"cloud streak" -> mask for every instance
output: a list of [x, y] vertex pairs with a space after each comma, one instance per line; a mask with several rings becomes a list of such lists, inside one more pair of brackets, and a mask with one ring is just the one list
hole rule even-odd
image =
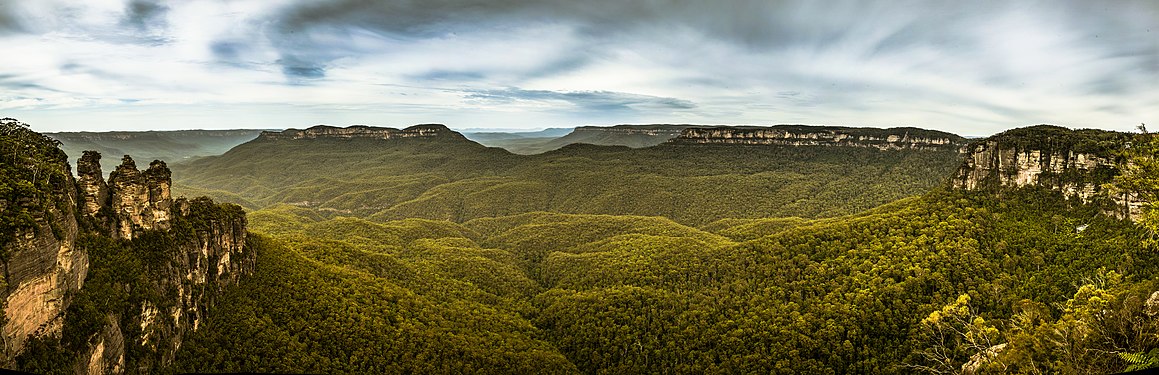
[[[779, 123], [794, 122], [877, 126], [923, 126], [965, 134], [985, 134], [1016, 126], [1043, 123], [1128, 130], [1159, 115], [1159, 37], [1159, 3], [1147, 0], [1107, 1], [887, 1], [647, 0], [643, 1], [479, 0], [379, 1], [373, 0], [212, 0], [193, 2], [154, 0], [12, 0], [0, 4], [0, 42], [15, 59], [0, 68], [0, 84], [14, 97], [43, 99], [0, 102], [0, 112], [39, 113], [61, 107], [112, 106], [118, 124], [152, 125], [133, 114], [174, 105], [263, 110], [273, 107], [304, 108], [357, 122], [402, 125], [392, 121], [449, 122], [451, 118], [466, 127], [576, 125], [592, 121], [633, 122]], [[268, 115], [257, 127], [291, 127], [283, 117]], [[197, 126], [177, 119], [172, 126]]]
[[484, 90], [468, 92], [464, 97], [470, 101], [481, 102], [491, 104], [509, 104], [515, 102], [566, 102], [585, 110], [600, 112], [627, 111], [636, 111], [644, 109], [669, 110], [684, 110], [697, 108], [695, 104], [690, 101], [674, 98], [605, 91], [576, 91], [564, 92], [545, 90], [526, 90], [514, 88], [508, 88], [499, 90]]

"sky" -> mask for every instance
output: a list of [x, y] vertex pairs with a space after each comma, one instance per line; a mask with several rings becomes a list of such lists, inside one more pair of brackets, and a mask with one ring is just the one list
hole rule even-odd
[[303, 128], [316, 124], [400, 126], [441, 122], [457, 129], [488, 128], [527, 129], [632, 123], [743, 124], [767, 125], [787, 123], [881, 127], [912, 126], [982, 136], [1011, 128], [1044, 123], [1073, 127], [1132, 131], [1141, 123], [1159, 123], [1159, 0], [1021, 1], [550, 0], [538, 1], [494, 0], [0, 0], [0, 117], [14, 117], [41, 131], [166, 130], [170, 129]]

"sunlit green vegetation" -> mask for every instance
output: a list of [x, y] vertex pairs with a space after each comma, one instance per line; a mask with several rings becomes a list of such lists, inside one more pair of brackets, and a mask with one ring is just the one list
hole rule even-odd
[[37, 219], [49, 224], [55, 232], [57, 223], [48, 220], [51, 211], [60, 217], [69, 210], [67, 194], [75, 190], [70, 183], [67, 156], [58, 148], [59, 142], [31, 130], [29, 125], [10, 118], [2, 118], [0, 122], [0, 261], [8, 262], [7, 244], [18, 232], [35, 230], [38, 225]]
[[[1082, 287], [1115, 272], [1115, 280], [1092, 284], [1108, 294], [1108, 303], [1144, 329], [1155, 330], [1156, 320], [1140, 312], [1147, 292], [1155, 289], [1156, 253], [1140, 248], [1136, 229], [1046, 190], [1024, 189], [997, 199], [987, 194], [937, 191], [851, 216], [821, 220], [789, 219], [722, 220], [698, 230], [661, 217], [529, 213], [454, 223], [449, 221], [331, 218], [301, 207], [279, 206], [251, 213], [252, 229], [266, 232], [257, 276], [229, 292], [228, 302], [214, 312], [209, 329], [197, 333], [183, 352], [182, 370], [323, 372], [432, 371], [636, 373], [691, 372], [903, 373], [938, 365], [921, 354], [936, 346], [928, 316], [967, 295], [971, 313], [984, 318], [996, 342], [1009, 342], [1010, 349], [992, 362], [1009, 368], [1107, 372], [1124, 369], [1132, 363], [1116, 355], [1091, 336], [1075, 344], [1093, 350], [1081, 361], [1062, 357], [1052, 335], [1056, 326], [1082, 321], [1073, 306], [1096, 287]], [[948, 366], [960, 367], [975, 353], [967, 344], [953, 343]], [[1143, 354], [1157, 344], [1149, 337], [1120, 340], [1122, 348]]]
[[[258, 254], [255, 274], [224, 290], [197, 330], [185, 336], [170, 372], [389, 373], [887, 373], [937, 372], [1108, 373], [1159, 365], [1159, 307], [1154, 210], [1148, 205], [1138, 226], [1042, 187], [966, 193], [941, 187], [959, 161], [955, 151], [881, 151], [862, 148], [668, 145], [639, 149], [575, 144], [543, 155], [523, 156], [454, 139], [369, 141], [319, 140], [309, 142], [259, 141], [178, 169], [186, 192], [202, 192], [247, 206], [251, 234], [246, 245]], [[60, 337], [32, 338], [14, 364], [36, 373], [72, 372], [78, 353], [108, 319], [119, 319], [126, 338], [140, 333], [131, 319], [108, 312], [137, 311], [143, 302], [165, 307], [157, 267], [181, 255], [166, 251], [211, 220], [238, 219], [241, 208], [195, 200], [189, 217], [175, 220], [172, 232], [149, 232], [129, 242], [83, 233], [78, 243], [92, 258], [86, 287], [71, 297]], [[56, 206], [20, 197], [59, 195], [67, 174], [16, 161], [64, 161], [51, 139], [30, 137], [26, 126], [12, 122], [0, 134], [0, 157], [7, 157], [2, 196], [5, 232], [32, 228], [29, 218]], [[1135, 165], [1113, 181], [1114, 188], [1154, 199], [1154, 139], [1144, 134], [1121, 157]], [[1056, 145], [1105, 152], [1113, 137], [1083, 132], [1079, 141]], [[139, 340], [125, 343], [130, 358], [143, 352]]]
[[[214, 310], [210, 327], [193, 335], [180, 357], [182, 371], [662, 373], [901, 373], [932, 371], [1106, 373], [1155, 364], [1159, 324], [1144, 302], [1156, 288], [1156, 253], [1139, 244], [1148, 231], [1040, 187], [992, 193], [951, 191], [942, 188], [961, 160], [955, 151], [884, 151], [847, 147], [661, 145], [642, 149], [575, 144], [541, 155], [522, 156], [461, 141], [396, 142], [321, 140], [309, 143], [255, 142], [185, 167], [183, 185], [248, 203], [252, 230], [264, 235], [260, 265], [252, 282], [230, 289], [226, 304]], [[1078, 143], [1056, 144], [1101, 152], [1116, 137], [1081, 132]], [[1049, 136], [1032, 142], [1056, 142]]]
[[702, 225], [722, 218], [829, 217], [856, 213], [901, 198], [916, 195], [945, 182], [960, 162], [956, 151], [881, 151], [870, 148], [749, 146], [664, 145], [642, 149], [574, 144], [542, 155], [516, 155], [463, 140], [314, 140], [309, 142], [260, 140], [242, 145], [220, 157], [204, 159], [174, 170], [179, 193], [202, 194], [255, 209], [279, 203], [292, 204], [344, 215], [390, 219], [419, 218], [465, 222], [472, 219], [542, 211], [566, 213], [663, 216], [687, 225]]

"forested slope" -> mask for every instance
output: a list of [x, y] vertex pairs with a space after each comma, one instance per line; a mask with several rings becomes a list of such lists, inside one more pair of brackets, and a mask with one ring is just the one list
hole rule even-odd
[[464, 222], [471, 219], [540, 211], [571, 213], [664, 216], [685, 224], [698, 225], [724, 218], [756, 218], [782, 216], [827, 217], [854, 213], [927, 190], [945, 182], [959, 162], [957, 150], [879, 150], [866, 148], [813, 146], [663, 145], [641, 149], [574, 144], [542, 155], [515, 155], [500, 149], [487, 148], [456, 136], [433, 139], [364, 139], [254, 140], [219, 157], [209, 158], [176, 168], [177, 190], [187, 194], [202, 194], [255, 209], [282, 202], [329, 212], [388, 219], [423, 218]]
[[[215, 310], [211, 326], [188, 343], [183, 370], [352, 372], [417, 370], [557, 373], [571, 368], [588, 373], [699, 372], [908, 372], [906, 365], [931, 365], [917, 353], [931, 345], [922, 319], [968, 294], [973, 311], [1010, 337], [1031, 337], [1045, 343], [1035, 355], [1056, 360], [1056, 370], [1085, 365], [1062, 357], [1044, 333], [1026, 332], [1013, 317], [1035, 308], [1040, 325], [1064, 319], [1075, 294], [1094, 287], [1112, 296], [1108, 303], [1140, 308], [1154, 285], [1156, 254], [1138, 247], [1138, 233], [1118, 220], [1072, 204], [1053, 192], [1029, 189], [999, 200], [985, 194], [939, 191], [850, 217], [795, 222], [765, 236], [766, 229], [739, 222], [717, 230], [748, 241], [738, 241], [659, 218], [536, 213], [469, 221], [463, 225], [442, 221], [411, 220], [378, 222], [349, 218], [319, 219], [298, 208], [282, 206], [253, 213], [254, 229], [270, 233], [254, 282], [229, 292], [230, 301]], [[1082, 358], [1104, 361], [1109, 368], [1125, 368], [1127, 363], [1112, 354], [1093, 354]], [[1143, 351], [1150, 339], [1142, 336], [1124, 341], [1132, 350]], [[1146, 332], [1155, 333], [1154, 319], [1147, 320]], [[1128, 275], [1108, 283], [1109, 274]]]
[[[249, 217], [263, 244], [253, 282], [234, 287], [178, 355], [178, 371], [380, 372], [681, 373], [884, 373], [941, 372], [1110, 373], [1159, 363], [1157, 253], [1140, 239], [1154, 238], [1147, 220], [1138, 226], [1064, 190], [1032, 183], [972, 191], [950, 187], [954, 168], [975, 166], [929, 150], [880, 150], [875, 148], [765, 145], [667, 145], [637, 150], [579, 145], [528, 158], [446, 139], [435, 142], [310, 142], [313, 146], [247, 144], [197, 167], [225, 167], [222, 175], [190, 167], [191, 180], [250, 200], [258, 209]], [[1108, 182], [1107, 190], [1153, 185], [1154, 147], [1133, 147], [1135, 165]], [[384, 208], [343, 208], [311, 201], [358, 185], [369, 202], [395, 202]], [[280, 148], [312, 156], [299, 158], [290, 153], [269, 156]], [[289, 169], [272, 169], [280, 157]]]

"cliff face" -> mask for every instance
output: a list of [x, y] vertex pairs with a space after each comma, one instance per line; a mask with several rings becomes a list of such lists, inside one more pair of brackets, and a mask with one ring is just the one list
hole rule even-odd
[[[12, 197], [0, 197], [0, 210], [6, 213], [0, 226], [9, 227], [13, 221], [20, 223], [7, 234], [12, 237], [0, 239], [0, 248], [3, 270], [3, 286], [0, 290], [5, 320], [1, 329], [5, 363], [23, 348], [28, 335], [60, 335], [62, 325], [61, 314], [68, 305], [70, 296], [82, 287], [88, 270], [88, 254], [75, 246], [78, 230], [76, 210], [77, 204], [77, 190], [68, 164], [62, 153], [57, 156], [22, 161], [13, 167], [25, 167], [33, 169], [25, 182], [35, 190], [20, 191], [20, 184], [5, 190], [18, 192]], [[23, 171], [4, 171], [18, 178]], [[31, 156], [41, 151], [32, 151]]]
[[1084, 130], [1074, 131], [1061, 127], [1041, 125], [1008, 131], [974, 143], [967, 147], [969, 152], [952, 182], [953, 187], [969, 190], [997, 189], [1007, 187], [1041, 186], [1060, 191], [1069, 198], [1076, 198], [1088, 203], [1099, 202], [1106, 204], [1108, 213], [1120, 217], [1135, 219], [1140, 215], [1142, 203], [1133, 197], [1122, 195], [1113, 195], [1103, 189], [1119, 171], [1120, 162], [1115, 152], [1129, 145], [1130, 138], [1129, 134], [1095, 130]]
[[106, 181], [102, 178], [99, 153], [87, 151], [77, 164], [79, 179], [75, 179], [58, 142], [31, 131], [23, 124], [6, 118], [0, 122], [0, 147], [21, 152], [0, 154], [0, 220], [0, 263], [4, 272], [0, 288], [0, 301], [4, 301], [0, 332], [3, 345], [0, 367], [13, 368], [19, 359], [43, 355], [47, 349], [61, 354], [48, 358], [70, 358], [75, 373], [150, 373], [164, 368], [173, 358], [186, 335], [204, 324], [204, 317], [224, 287], [236, 283], [255, 268], [256, 252], [246, 247], [246, 219], [240, 206], [215, 204], [207, 198], [172, 200], [170, 173], [164, 162], [154, 161], [146, 171], [139, 171], [128, 155]]
[[323, 138], [334, 139], [394, 139], [417, 138], [442, 138], [465, 139], [462, 135], [440, 124], [422, 124], [401, 129], [357, 125], [343, 128], [323, 125], [314, 126], [304, 130], [290, 129], [279, 132], [266, 131], [261, 133], [258, 139], [271, 140], [290, 140]]
[[777, 125], [769, 127], [723, 127], [689, 128], [683, 130], [679, 136], [669, 141], [668, 144], [721, 144], [754, 145], [823, 146], [869, 147], [884, 150], [914, 149], [919, 150], [958, 150], [967, 143], [963, 138], [949, 133], [913, 128], [892, 128], [888, 129], [831, 127], [796, 125]]
[[182, 231], [170, 248], [144, 250], [160, 252], [156, 258], [163, 261], [147, 263], [140, 272], [147, 275], [147, 281], [134, 287], [139, 293], [148, 296], [122, 310], [105, 312], [103, 329], [89, 336], [87, 348], [78, 354], [77, 372], [100, 373], [150, 373], [170, 365], [187, 335], [201, 327], [210, 307], [214, 305], [224, 288], [237, 282], [245, 275], [252, 273], [256, 263], [256, 253], [246, 246], [246, 222], [244, 213], [237, 206], [219, 206], [204, 197], [190, 201], [181, 198], [174, 202], [173, 231]]
[[610, 127], [590, 126], [576, 127], [573, 133], [586, 133], [590, 132], [626, 135], [640, 135], [658, 137], [664, 137], [670, 139], [679, 136], [683, 130], [695, 126], [693, 125], [618, 125]]
[[103, 177], [100, 163], [101, 155], [94, 151], [85, 151], [82, 157], [78, 160], [77, 169], [78, 178], [77, 183], [80, 188], [80, 192], [82, 201], [81, 210], [81, 214], [90, 217], [95, 217], [100, 211], [102, 207], [106, 206], [109, 198], [109, 193], [108, 186]]
[[110, 204], [116, 220], [116, 234], [121, 238], [132, 239], [135, 232], [146, 230], [168, 230], [172, 200], [170, 196], [171, 173], [163, 161], [154, 161], [146, 171], [142, 172], [138, 170], [132, 157], [125, 155], [120, 166], [110, 175], [109, 182], [112, 191]]

